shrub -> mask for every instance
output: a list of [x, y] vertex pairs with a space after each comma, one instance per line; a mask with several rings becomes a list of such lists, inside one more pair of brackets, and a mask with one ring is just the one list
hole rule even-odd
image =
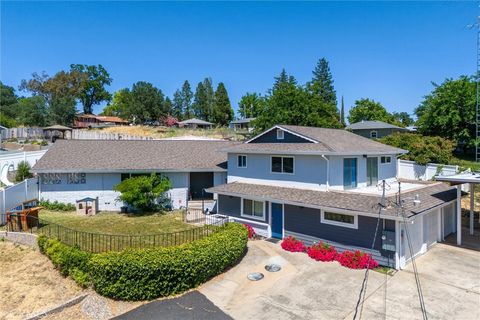
[[251, 226], [247, 224], [243, 224], [246, 229], [247, 229], [248, 233], [248, 238], [250, 239], [254, 238], [256, 234], [254, 228]]
[[33, 175], [30, 171], [31, 168], [29, 163], [25, 161], [20, 161], [18, 164], [15, 177], [15, 182], [20, 182], [26, 179], [34, 177], [33, 176]]
[[281, 246], [284, 250], [292, 252], [304, 252], [306, 251], [306, 247], [303, 242], [291, 236], [289, 236], [282, 241]]
[[309, 257], [318, 261], [334, 261], [338, 253], [334, 247], [327, 244], [323, 242], [318, 243], [320, 244], [315, 244], [307, 248], [307, 253]]
[[367, 268], [372, 269], [378, 267], [378, 262], [372, 258], [373, 257], [369, 254], [358, 250], [354, 252], [349, 251], [345, 251], [341, 254], [337, 254], [336, 260], [343, 266], [354, 269], [363, 269]]
[[65, 275], [69, 275], [82, 286], [91, 283], [98, 293], [107, 297], [124, 300], [145, 300], [180, 293], [197, 286], [223, 271], [237, 262], [245, 253], [248, 234], [247, 230], [241, 224], [229, 223], [223, 228], [209, 236], [193, 242], [179, 246], [150, 249], [130, 249], [120, 252], [112, 252], [97, 254], [89, 254], [62, 244], [57, 240], [49, 240], [42, 236], [38, 240], [40, 248]]
[[70, 203], [62, 203], [57, 201], [51, 202], [48, 200], [44, 200], [40, 201], [40, 206], [44, 207], [46, 209], [54, 211], [75, 211], [76, 209], [75, 205]]

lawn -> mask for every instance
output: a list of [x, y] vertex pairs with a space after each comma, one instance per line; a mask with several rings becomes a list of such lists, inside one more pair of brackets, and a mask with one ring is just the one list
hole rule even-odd
[[187, 224], [182, 221], [182, 213], [178, 211], [171, 213], [142, 215], [124, 214], [113, 212], [102, 212], [92, 216], [87, 216], [79, 215], [74, 212], [61, 212], [45, 210], [41, 210], [39, 215], [40, 219], [64, 226], [75, 230], [96, 233], [126, 235], [144, 235], [164, 233], [170, 233], [194, 228], [194, 226]]
[[449, 164], [453, 165], [457, 165], [461, 167], [460, 169], [463, 170], [467, 170], [465, 169], [469, 168], [473, 171], [480, 171], [480, 163], [475, 161], [475, 155], [473, 155], [455, 154]]

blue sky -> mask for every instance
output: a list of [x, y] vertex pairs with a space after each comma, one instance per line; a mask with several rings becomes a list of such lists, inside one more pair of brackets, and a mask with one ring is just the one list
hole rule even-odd
[[151, 82], [169, 96], [188, 78], [193, 87], [206, 76], [211, 77], [215, 84], [221, 81], [225, 83], [235, 110], [240, 97], [247, 92], [265, 93], [271, 86], [274, 78], [284, 68], [301, 83], [307, 82], [318, 59], [324, 56], [329, 60], [338, 97], [344, 96], [347, 110], [358, 98], [367, 97], [379, 101], [391, 111], [406, 111], [410, 114], [432, 88], [431, 81], [440, 82], [446, 78], [475, 73], [476, 33], [464, 26], [475, 21], [478, 10], [475, 2], [313, 2], [299, 3], [277, 2], [11, 2], [1, 1], [0, 79], [3, 83], [16, 87], [33, 72], [45, 71], [51, 75], [62, 69], [67, 69], [71, 63], [102, 64], [110, 73], [114, 80], [109, 90], [113, 92], [141, 80]]

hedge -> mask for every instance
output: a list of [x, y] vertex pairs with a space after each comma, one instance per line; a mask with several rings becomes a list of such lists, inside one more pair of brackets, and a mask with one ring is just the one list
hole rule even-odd
[[112, 252], [96, 254], [85, 253], [77, 248], [67, 246], [56, 240], [48, 240], [43, 236], [39, 236], [39, 245], [42, 251], [51, 259], [55, 266], [61, 270], [62, 274], [70, 276], [81, 285], [91, 285], [101, 295], [116, 299], [133, 301], [138, 300], [147, 300], [180, 293], [197, 286], [220, 273], [240, 260], [245, 252], [248, 239], [248, 231], [241, 224], [229, 223], [221, 230], [209, 236], [193, 242], [174, 247], [169, 247], [150, 249], [129, 249], [119, 252]]

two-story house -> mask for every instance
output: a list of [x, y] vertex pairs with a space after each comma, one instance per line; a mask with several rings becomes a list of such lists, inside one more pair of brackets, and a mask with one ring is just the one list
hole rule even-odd
[[[455, 231], [455, 207], [456, 191], [443, 183], [402, 182], [399, 201], [399, 184], [397, 180], [397, 157], [407, 151], [379, 143], [344, 130], [284, 125], [278, 125], [241, 144], [232, 145], [223, 149], [228, 155], [227, 183], [206, 190], [216, 194], [218, 214], [226, 215], [237, 221], [251, 225], [259, 235], [280, 239], [291, 235], [308, 243], [324, 241], [332, 244], [340, 251], [357, 249], [370, 252], [382, 264], [399, 268], [405, 265], [413, 255], [424, 253], [433, 244]], [[409, 239], [412, 245], [412, 254], [408, 248]], [[385, 190], [381, 187], [385, 179]]]

